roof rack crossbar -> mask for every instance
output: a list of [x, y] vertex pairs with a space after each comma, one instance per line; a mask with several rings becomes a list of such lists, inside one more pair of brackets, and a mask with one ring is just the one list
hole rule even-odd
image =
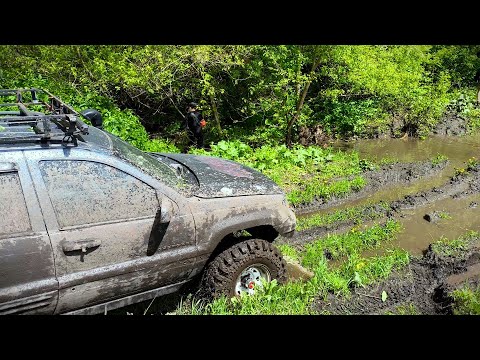
[[29, 141], [35, 141], [39, 140], [46, 141], [53, 138], [52, 133], [51, 123], [56, 124], [59, 129], [63, 132], [63, 140], [65, 143], [71, 141], [77, 147], [77, 139], [83, 140], [80, 135], [88, 135], [88, 127], [74, 115], [70, 114], [64, 114], [62, 115], [30, 116], [24, 116], [20, 118], [0, 118], [0, 124], [11, 126], [31, 126], [34, 131], [31, 136], [5, 137], [0, 137], [2, 143], [20, 141], [30, 139]]
[[23, 143], [42, 142], [46, 142], [46, 141], [64, 144], [68, 143], [64, 136], [53, 136], [48, 139], [47, 139], [41, 134], [34, 134], [32, 135], [26, 136], [8, 137], [2, 138], [4, 137], [0, 137], [0, 144], [14, 144]]
[[50, 120], [59, 119], [65, 119], [66, 115], [68, 114], [64, 114], [62, 115], [41, 115], [21, 116], [23, 117], [15, 116], [10, 116], [0, 117], [0, 123], [17, 124], [27, 123], [30, 122], [45, 118]]
[[0, 96], [16, 95], [20, 93], [27, 92], [31, 92], [46, 91], [41, 89], [35, 88], [25, 88], [23, 89], [0, 89]]
[[[19, 103], [0, 103], [0, 107], [5, 107], [16, 106], [17, 106], [17, 108]], [[38, 99], [37, 102], [23, 102], [20, 104], [27, 105], [39, 105], [40, 103], [40, 101]]]

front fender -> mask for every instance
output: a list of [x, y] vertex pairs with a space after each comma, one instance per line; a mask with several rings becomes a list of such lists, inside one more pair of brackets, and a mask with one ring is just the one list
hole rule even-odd
[[195, 219], [198, 249], [201, 253], [213, 251], [223, 238], [228, 235], [237, 231], [264, 225], [271, 225], [281, 236], [289, 236], [293, 235], [296, 224], [296, 218], [294, 213], [284, 202], [284, 197], [281, 195], [260, 195], [245, 197], [202, 200], [192, 211]]

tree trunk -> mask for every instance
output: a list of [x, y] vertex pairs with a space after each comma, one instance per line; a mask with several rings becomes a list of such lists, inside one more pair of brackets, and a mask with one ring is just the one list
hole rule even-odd
[[291, 132], [293, 125], [298, 118], [301, 111], [309, 88], [312, 81], [308, 81], [305, 86], [302, 92], [301, 96], [297, 105], [296, 111], [294, 115], [288, 123], [287, 130], [287, 132], [286, 143], [289, 148], [291, 147], [291, 141], [292, 139]]
[[215, 100], [213, 95], [210, 95], [210, 99], [213, 113], [217, 129], [220, 135], [223, 132], [221, 126], [218, 112]]
[[[308, 80], [304, 87], [298, 102], [294, 116], [289, 120], [287, 127], [286, 144], [290, 149], [292, 141], [292, 128], [294, 124], [297, 120], [303, 108], [307, 93], [312, 81], [313, 80]], [[313, 77], [313, 74], [320, 64], [320, 60], [318, 58], [312, 65], [311, 70], [309, 74], [310, 78]]]

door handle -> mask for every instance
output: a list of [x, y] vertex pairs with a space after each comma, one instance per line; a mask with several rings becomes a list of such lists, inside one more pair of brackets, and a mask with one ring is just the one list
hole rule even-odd
[[70, 241], [64, 241], [62, 247], [63, 251], [66, 252], [79, 251], [79, 249], [82, 253], [86, 253], [87, 249], [97, 247], [101, 245], [101, 240], [93, 239], [86, 239], [88, 240]]

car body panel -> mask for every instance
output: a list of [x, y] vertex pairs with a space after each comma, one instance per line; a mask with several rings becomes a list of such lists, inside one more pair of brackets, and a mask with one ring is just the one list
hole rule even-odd
[[[22, 313], [49, 314], [53, 313], [57, 303], [58, 293], [58, 282], [55, 275], [55, 268], [52, 247], [42, 216], [36, 195], [33, 188], [30, 176], [22, 151], [8, 152], [0, 151], [0, 162], [12, 162], [18, 170], [7, 174], [15, 174], [18, 183], [10, 181], [7, 185], [11, 187], [11, 194], [22, 198], [17, 200], [17, 206], [6, 202], [5, 198], [0, 198], [1, 211], [8, 211], [10, 216], [20, 222], [27, 215], [30, 225], [24, 233], [5, 233], [0, 235], [0, 314]], [[20, 205], [24, 200], [28, 214], [24, 214]], [[0, 172], [0, 177], [8, 173]]]

